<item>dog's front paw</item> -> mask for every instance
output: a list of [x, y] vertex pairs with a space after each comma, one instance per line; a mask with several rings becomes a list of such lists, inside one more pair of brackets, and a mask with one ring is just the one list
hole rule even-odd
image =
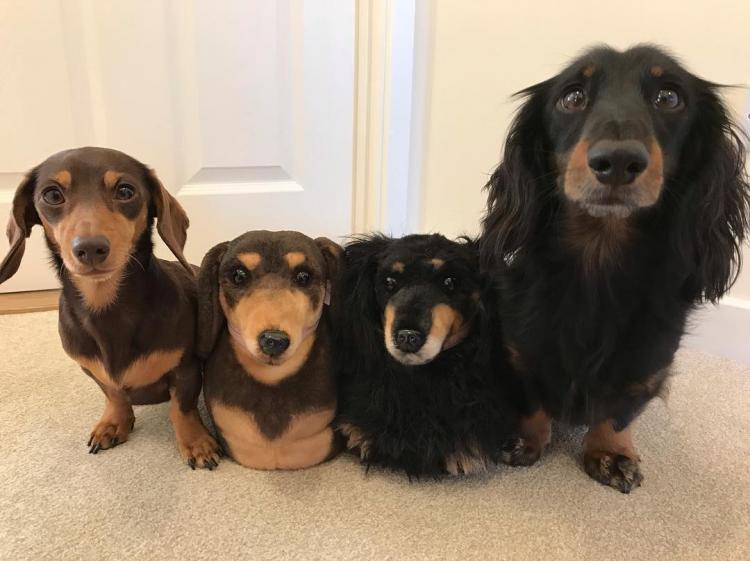
[[542, 453], [542, 447], [538, 446], [532, 441], [519, 437], [508, 441], [502, 446], [500, 459], [506, 464], [515, 467], [520, 466], [529, 466], [538, 461]]
[[94, 428], [91, 433], [87, 445], [91, 454], [96, 454], [101, 450], [105, 450], [116, 446], [125, 442], [133, 428], [134, 424], [134, 418], [127, 417], [117, 418], [106, 416], [101, 419]]
[[183, 459], [193, 470], [197, 467], [212, 470], [217, 467], [220, 460], [224, 453], [220, 445], [206, 431], [202, 434], [198, 434], [189, 439], [178, 441], [178, 446], [180, 454]]
[[346, 444], [346, 448], [359, 454], [361, 460], [366, 461], [370, 455], [371, 441], [358, 427], [348, 423], [342, 423], [338, 426], [338, 430], [344, 438]]
[[589, 451], [584, 454], [584, 469], [589, 476], [603, 484], [613, 487], [623, 493], [629, 493], [642, 484], [643, 476], [639, 467], [639, 460], [621, 454], [604, 451]]

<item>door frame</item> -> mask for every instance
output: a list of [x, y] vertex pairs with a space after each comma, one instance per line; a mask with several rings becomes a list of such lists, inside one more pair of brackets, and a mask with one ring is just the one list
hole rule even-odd
[[421, 185], [423, 156], [425, 152], [427, 116], [429, 105], [429, 77], [431, 69], [433, 9], [429, 0], [385, 0], [381, 2], [356, 1], [355, 63], [355, 117], [353, 173], [353, 233], [376, 231], [396, 236], [419, 231], [421, 220]]

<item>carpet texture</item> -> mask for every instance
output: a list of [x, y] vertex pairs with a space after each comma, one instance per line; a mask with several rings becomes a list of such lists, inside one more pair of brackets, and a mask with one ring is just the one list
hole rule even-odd
[[501, 468], [486, 477], [409, 484], [402, 476], [372, 470], [368, 475], [348, 456], [315, 468], [293, 473], [251, 471], [225, 460], [215, 472], [189, 470], [178, 457], [165, 405], [136, 408], [136, 429], [125, 446], [89, 456], [84, 442], [103, 409], [102, 392], [63, 354], [57, 334], [56, 311], [16, 316], [0, 316], [0, 559], [15, 560], [207, 560], [242, 559], [399, 560], [468, 559], [497, 560], [702, 560], [749, 560], [750, 550], [750, 367], [691, 351], [681, 350], [676, 360], [670, 394], [666, 401], [655, 401], [637, 423], [636, 435], [645, 474], [644, 486], [627, 496], [590, 481], [579, 465], [580, 432], [558, 433], [549, 452], [532, 468]]

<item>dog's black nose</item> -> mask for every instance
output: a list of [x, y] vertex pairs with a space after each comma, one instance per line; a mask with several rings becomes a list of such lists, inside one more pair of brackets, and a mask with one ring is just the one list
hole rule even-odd
[[588, 165], [596, 177], [601, 183], [614, 186], [631, 184], [647, 167], [649, 162], [649, 155], [643, 143], [635, 140], [618, 141], [602, 140], [592, 145], [588, 151]]
[[400, 351], [411, 353], [416, 352], [424, 345], [425, 339], [424, 334], [419, 331], [407, 329], [403, 329], [396, 332], [395, 345]]
[[105, 261], [109, 254], [110, 250], [110, 245], [108, 239], [101, 235], [87, 237], [75, 237], [72, 243], [73, 253], [80, 262], [86, 265], [93, 266], [98, 265]]
[[274, 357], [281, 355], [290, 345], [290, 341], [288, 336], [285, 332], [276, 330], [267, 330], [260, 334], [258, 339], [260, 348], [264, 354]]

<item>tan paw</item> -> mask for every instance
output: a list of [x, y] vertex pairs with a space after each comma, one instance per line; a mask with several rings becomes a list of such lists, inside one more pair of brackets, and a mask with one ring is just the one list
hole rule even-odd
[[133, 428], [135, 419], [128, 417], [118, 419], [107, 417], [100, 420], [91, 432], [87, 445], [91, 454], [96, 454], [101, 450], [112, 448], [127, 441], [129, 435]]
[[224, 455], [224, 452], [217, 442], [206, 431], [206, 433], [195, 436], [189, 440], [178, 442], [178, 446], [180, 454], [183, 459], [193, 470], [197, 467], [212, 470], [217, 467], [220, 460]]

